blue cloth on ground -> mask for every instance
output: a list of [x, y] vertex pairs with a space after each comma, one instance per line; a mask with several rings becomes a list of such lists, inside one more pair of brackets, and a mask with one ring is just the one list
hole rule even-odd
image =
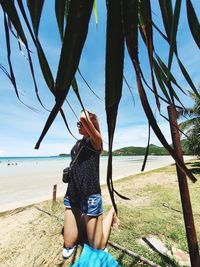
[[120, 266], [116, 260], [112, 257], [112, 255], [107, 252], [103, 251], [105, 250], [100, 250], [94, 249], [86, 244], [85, 243], [81, 254], [78, 260], [72, 265], [69, 266], [74, 267], [116, 267], [120, 267]]

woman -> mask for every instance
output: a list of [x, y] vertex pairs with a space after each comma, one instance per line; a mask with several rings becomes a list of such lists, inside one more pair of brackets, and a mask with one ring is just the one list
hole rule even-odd
[[66, 194], [64, 198], [65, 211], [64, 222], [64, 240], [63, 257], [68, 258], [71, 256], [78, 242], [82, 237], [83, 229], [84, 227], [87, 236], [87, 240], [90, 246], [96, 249], [105, 249], [110, 233], [111, 225], [118, 229], [119, 221], [113, 207], [110, 210], [105, 218], [103, 219], [102, 199], [99, 178], [99, 166], [100, 154], [102, 150], [102, 139], [97, 116], [83, 109], [80, 116], [80, 120], [77, 124], [79, 134], [83, 135], [83, 138], [77, 142], [71, 151], [72, 160], [76, 158], [73, 164], [72, 171], [72, 178], [68, 186]]

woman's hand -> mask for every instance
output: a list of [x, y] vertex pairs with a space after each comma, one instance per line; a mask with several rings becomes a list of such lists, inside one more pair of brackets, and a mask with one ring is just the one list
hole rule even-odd
[[86, 110], [81, 111], [80, 120], [84, 128], [87, 132], [91, 139], [92, 144], [93, 146], [96, 150], [100, 150], [102, 147], [102, 140], [100, 132], [96, 129], [90, 117], [90, 113]]

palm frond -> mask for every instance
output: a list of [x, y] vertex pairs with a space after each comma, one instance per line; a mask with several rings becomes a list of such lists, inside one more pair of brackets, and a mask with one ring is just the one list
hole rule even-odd
[[118, 108], [122, 93], [123, 75], [124, 53], [124, 37], [122, 25], [121, 10], [121, 5], [120, 0], [107, 0], [107, 27], [106, 58], [106, 73], [105, 98], [107, 121], [108, 129], [109, 151], [108, 161], [107, 176], [107, 182], [108, 188], [113, 205], [117, 213], [117, 208], [115, 203], [114, 192], [114, 188], [112, 178], [112, 151], [114, 135], [116, 123]]
[[199, 120], [199, 118], [193, 118], [188, 120], [187, 120], [179, 124], [179, 126], [182, 131], [186, 131], [187, 130], [191, 127], [193, 127], [193, 125], [195, 125]]

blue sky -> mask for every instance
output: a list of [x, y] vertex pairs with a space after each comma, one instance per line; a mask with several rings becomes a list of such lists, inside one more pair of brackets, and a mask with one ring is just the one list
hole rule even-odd
[[[15, 94], [13, 87], [3, 72], [0, 72], [0, 97], [1, 101], [0, 110], [0, 156], [32, 156], [57, 155], [60, 153], [68, 153], [76, 140], [68, 133], [60, 114], [58, 115], [43, 141], [38, 151], [34, 149], [35, 144], [41, 133], [49, 113], [42, 108], [38, 102], [35, 93], [32, 79], [30, 73], [29, 67], [25, 58], [19, 51], [15, 38], [11, 37], [12, 47], [12, 60], [19, 90], [21, 99], [27, 104], [37, 109], [37, 112], [33, 112], [19, 102]], [[120, 102], [114, 142], [114, 149], [126, 146], [146, 146], [147, 140], [147, 120], [144, 114], [138, 95], [134, 71], [126, 51], [124, 69], [124, 73], [132, 89], [135, 104], [134, 105], [129, 91], [124, 83], [122, 98]], [[88, 36], [83, 52], [79, 66], [82, 73], [95, 92], [104, 100], [105, 80], [105, 54], [106, 12], [105, 1], [97, 0], [98, 18], [98, 28], [95, 24], [94, 14], [92, 14]], [[45, 1], [39, 34], [43, 48], [48, 59], [54, 78], [56, 77], [61, 45], [56, 24], [53, 5], [55, 1]], [[195, 85], [198, 86], [200, 82], [199, 71], [200, 54], [197, 46], [192, 39], [188, 26], [185, 8], [185, 0], [182, 4], [181, 23], [178, 30], [178, 37], [179, 55], [190, 74]], [[78, 82], [80, 93], [86, 108], [98, 115], [101, 126], [101, 130], [104, 142], [104, 149], [107, 149], [107, 130], [105, 109], [104, 102], [97, 99], [89, 90], [78, 73], [76, 76]], [[50, 110], [54, 104], [54, 99], [43, 80], [37, 59], [36, 52], [30, 41], [30, 46], [36, 74], [40, 96], [45, 106]], [[147, 90], [150, 103], [159, 124], [169, 142], [171, 141], [168, 123], [160, 117], [156, 107], [154, 97], [151, 92]], [[156, 33], [154, 38], [156, 51], [162, 58], [167, 63], [169, 48]], [[150, 77], [146, 50], [140, 39], [140, 47], [139, 56], [146, 78], [150, 83]], [[71, 129], [75, 136], [79, 138], [76, 127], [77, 120], [66, 102], [63, 107]], [[180, 72], [175, 60], [172, 68], [173, 73], [177, 80], [185, 90], [189, 88]], [[70, 102], [78, 117], [79, 116], [81, 107], [72, 90], [70, 90], [67, 98]], [[154, 21], [161, 26], [161, 18], [157, 0], [152, 0], [152, 5]], [[1, 41], [0, 52], [0, 61], [8, 70], [5, 42]], [[185, 106], [193, 105], [191, 100], [178, 91], [177, 91]], [[192, 1], [199, 18], [200, 16], [199, 0]], [[152, 132], [151, 139], [151, 143], [159, 145], [161, 144]], [[167, 114], [166, 109], [166, 105], [161, 103], [161, 108], [162, 114]], [[0, 9], [0, 22], [3, 26], [3, 13]], [[0, 30], [0, 39], [5, 40], [4, 32]]]

